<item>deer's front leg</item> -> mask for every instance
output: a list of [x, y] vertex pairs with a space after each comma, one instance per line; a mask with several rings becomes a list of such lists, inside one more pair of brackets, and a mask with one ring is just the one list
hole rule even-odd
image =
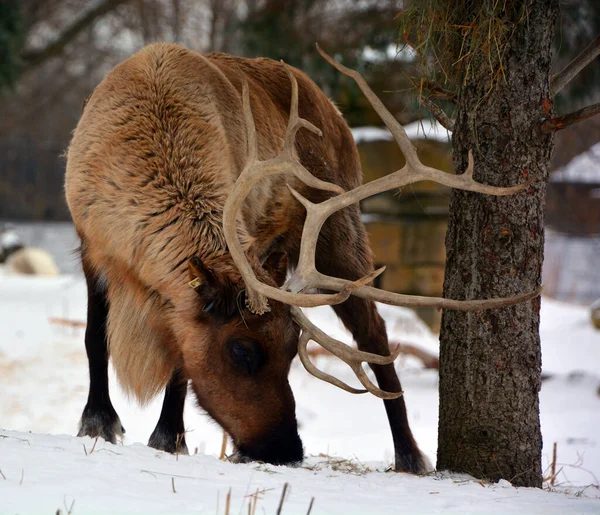
[[100, 437], [113, 444], [126, 432], [110, 400], [108, 385], [108, 345], [106, 331], [106, 326], [109, 306], [106, 296], [106, 289], [101, 285], [92, 269], [88, 266], [83, 258], [83, 267], [87, 285], [88, 295], [87, 326], [85, 336], [85, 343], [89, 366], [90, 384], [88, 399], [80, 420], [78, 436]]

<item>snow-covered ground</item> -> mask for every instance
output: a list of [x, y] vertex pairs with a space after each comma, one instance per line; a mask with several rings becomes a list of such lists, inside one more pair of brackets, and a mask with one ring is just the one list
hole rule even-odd
[[[544, 468], [550, 464], [553, 443], [557, 441], [559, 474], [556, 483], [561, 493], [513, 488], [508, 484], [486, 485], [465, 477], [416, 477], [386, 472], [393, 459], [392, 444], [382, 402], [371, 396], [352, 396], [307, 374], [298, 362], [293, 365], [290, 378], [296, 398], [300, 431], [308, 458], [300, 469], [249, 464], [235, 465], [219, 461], [222, 431], [188, 399], [185, 416], [188, 446], [195, 455], [175, 457], [143, 446], [158, 419], [161, 398], [143, 410], [124, 396], [111, 376], [112, 399], [127, 431], [123, 445], [114, 446], [101, 441], [95, 442], [73, 437], [87, 394], [87, 368], [82, 329], [53, 324], [51, 318], [85, 321], [86, 294], [84, 280], [78, 275], [53, 278], [11, 277], [0, 275], [0, 486], [0, 513], [68, 513], [74, 500], [71, 513], [225, 513], [225, 496], [232, 487], [231, 513], [246, 513], [250, 494], [262, 489], [256, 513], [275, 513], [285, 481], [291, 485], [283, 507], [283, 514], [306, 513], [311, 497], [316, 497], [312, 513], [544, 513], [600, 513], [600, 491], [597, 486], [600, 475], [600, 399], [599, 395], [600, 333], [591, 327], [588, 309], [543, 299], [542, 330], [544, 372], [553, 376], [544, 382], [541, 394], [541, 416], [544, 439]], [[437, 372], [421, 369], [414, 358], [400, 359], [398, 365], [406, 394], [411, 425], [421, 447], [435, 464], [437, 429]], [[410, 310], [381, 306], [392, 341], [411, 343], [437, 353], [437, 339]], [[349, 342], [349, 337], [328, 307], [312, 310], [311, 318], [335, 336]], [[318, 366], [352, 383], [352, 373], [338, 362], [326, 357], [317, 359]]]

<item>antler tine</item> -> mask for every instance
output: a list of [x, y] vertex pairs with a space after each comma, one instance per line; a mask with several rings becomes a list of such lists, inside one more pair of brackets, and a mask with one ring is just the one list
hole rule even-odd
[[[281, 61], [291, 83], [292, 89], [291, 99], [289, 120], [286, 132], [283, 154], [285, 152], [288, 159], [294, 159], [293, 151], [296, 133], [301, 126], [322, 137], [322, 131], [307, 120], [299, 117], [298, 110], [298, 86], [297, 81], [290, 67], [282, 60]], [[331, 183], [324, 183], [329, 185]]]
[[346, 67], [331, 57], [316, 44], [316, 48], [320, 55], [331, 65], [343, 74], [353, 79], [357, 84], [369, 102], [388, 128], [405, 156], [407, 163], [411, 165], [420, 163], [415, 149], [402, 126], [387, 109], [378, 97], [371, 89], [365, 80], [359, 72]]
[[354, 388], [340, 380], [318, 369], [310, 360], [307, 349], [308, 342], [312, 339], [309, 333], [303, 331], [298, 344], [298, 354], [301, 361], [307, 371], [312, 375], [322, 380], [340, 388], [350, 393], [357, 394], [361, 394], [369, 392], [365, 389], [363, 390]]
[[282, 59], [281, 61], [290, 81], [292, 89], [289, 120], [287, 125], [284, 146], [280, 155], [285, 157], [290, 162], [296, 164], [293, 171], [295, 176], [308, 186], [319, 189], [329, 191], [340, 194], [345, 192], [340, 186], [318, 179], [302, 166], [298, 163], [294, 151], [296, 132], [303, 127], [322, 137], [322, 131], [307, 120], [299, 117], [298, 110], [298, 86], [296, 78], [291, 68]]
[[[343, 361], [351, 368], [359, 380], [368, 391], [378, 397], [384, 399], [393, 399], [401, 396], [404, 392], [387, 392], [380, 389], [371, 382], [361, 366], [363, 362], [382, 365], [393, 363], [400, 353], [400, 347], [397, 347], [391, 355], [387, 356], [383, 356], [354, 349], [328, 335], [312, 323], [304, 314], [299, 307], [291, 307], [292, 316], [302, 330], [302, 334], [306, 341], [302, 340], [304, 347], [311, 338], [324, 348]], [[301, 360], [309, 372], [317, 377], [323, 379], [321, 376], [313, 373], [316, 369], [320, 374], [324, 374], [311, 364], [307, 366], [301, 355]], [[349, 391], [338, 384], [330, 380], [324, 379], [324, 380]]]

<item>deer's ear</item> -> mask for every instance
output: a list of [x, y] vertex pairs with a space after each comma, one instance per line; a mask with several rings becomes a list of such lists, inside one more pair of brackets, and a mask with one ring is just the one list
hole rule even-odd
[[188, 270], [190, 278], [189, 286], [194, 289], [203, 302], [204, 306], [203, 311], [207, 313], [213, 310], [216, 300], [219, 295], [220, 287], [219, 282], [213, 270], [205, 266], [199, 257], [195, 256], [188, 261]]
[[198, 295], [202, 304], [202, 311], [214, 317], [225, 319], [230, 318], [239, 312], [240, 306], [243, 306], [243, 302], [239, 305], [240, 293], [240, 288], [238, 284], [232, 283], [230, 279], [225, 275], [221, 275], [216, 271], [204, 264], [200, 258], [193, 256], [188, 263], [188, 269], [191, 280], [188, 284]]
[[262, 266], [267, 273], [274, 281], [278, 287], [282, 286], [286, 279], [288, 267], [288, 258], [286, 253], [281, 251], [274, 251], [267, 257]]

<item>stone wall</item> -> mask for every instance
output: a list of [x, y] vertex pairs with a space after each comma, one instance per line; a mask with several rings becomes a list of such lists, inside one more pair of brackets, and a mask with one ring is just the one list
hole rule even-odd
[[[445, 260], [445, 238], [450, 190], [435, 183], [424, 182], [405, 187], [401, 192], [388, 192], [364, 201], [361, 206], [377, 266], [386, 265], [386, 270], [377, 281], [376, 286], [390, 291], [415, 295], [438, 296], [442, 295]], [[364, 182], [374, 180], [395, 171], [404, 165], [404, 159], [396, 144], [388, 141], [361, 142], [358, 146], [363, 168]], [[451, 171], [451, 156], [449, 144], [428, 140], [419, 140], [414, 142], [423, 163], [447, 171]], [[431, 308], [417, 309], [420, 316], [435, 330], [439, 329], [441, 313]]]

